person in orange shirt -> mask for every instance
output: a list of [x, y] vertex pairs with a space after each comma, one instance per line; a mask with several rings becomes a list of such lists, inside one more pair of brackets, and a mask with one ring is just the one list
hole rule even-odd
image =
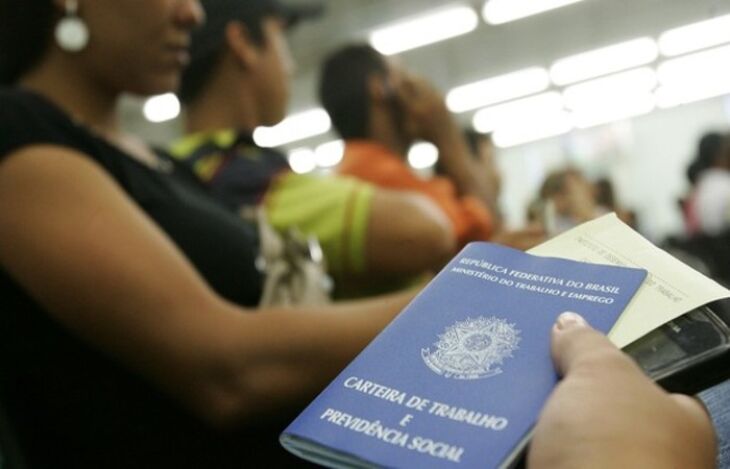
[[[462, 131], [448, 110], [441, 94], [424, 79], [387, 60], [368, 45], [350, 45], [332, 53], [323, 64], [319, 91], [321, 102], [329, 114], [336, 130], [345, 141], [345, 153], [337, 172], [365, 180], [382, 187], [422, 193], [433, 200], [450, 221], [460, 246], [474, 240], [491, 240], [523, 248], [530, 247], [543, 239], [541, 230], [513, 233], [503, 232], [496, 208], [499, 188], [490, 183], [488, 175], [478, 169]], [[422, 178], [413, 172], [406, 163], [406, 155], [410, 146], [417, 140], [429, 141], [438, 148], [443, 177]]]
[[343, 160], [338, 170], [341, 174], [353, 176], [370, 182], [382, 187], [420, 192], [432, 199], [449, 218], [460, 245], [472, 240], [490, 238], [494, 223], [492, 214], [486, 206], [479, 198], [470, 194], [460, 195], [456, 185], [450, 179], [443, 177], [434, 177], [426, 180], [413, 173], [403, 160], [402, 156], [379, 143], [365, 140], [353, 140], [347, 142]]

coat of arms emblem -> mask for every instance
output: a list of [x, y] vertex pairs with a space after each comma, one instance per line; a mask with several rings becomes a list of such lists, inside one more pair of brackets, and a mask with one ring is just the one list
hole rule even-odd
[[501, 373], [502, 369], [496, 366], [502, 364], [505, 358], [511, 357], [513, 352], [517, 350], [520, 340], [520, 331], [512, 324], [503, 319], [481, 316], [474, 319], [469, 318], [449, 326], [433, 345], [434, 351], [430, 348], [422, 349], [421, 354], [426, 365], [434, 372], [447, 378], [471, 380], [490, 377]]

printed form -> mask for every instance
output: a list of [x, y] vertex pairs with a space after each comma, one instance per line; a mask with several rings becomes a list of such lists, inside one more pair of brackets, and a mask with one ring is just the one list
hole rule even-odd
[[698, 307], [719, 299], [730, 297], [730, 291], [657, 247], [619, 220], [615, 214], [609, 214], [574, 228], [528, 251], [534, 255], [564, 258], [573, 260], [646, 269], [650, 273], [610, 333], [609, 337], [618, 347], [624, 347], [664, 324]]

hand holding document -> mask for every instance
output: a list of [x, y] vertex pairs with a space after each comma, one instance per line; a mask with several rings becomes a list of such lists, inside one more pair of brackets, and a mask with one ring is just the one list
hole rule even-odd
[[[463, 249], [377, 338], [311, 404], [282, 434], [281, 443], [298, 456], [331, 467], [473, 467], [506, 468], [515, 465], [531, 436], [531, 429], [559, 380], [551, 359], [550, 337], [557, 317], [567, 311], [579, 312], [598, 332], [612, 331], [609, 337], [622, 347], [701, 305], [730, 295], [730, 291], [678, 261], [620, 222], [615, 215], [608, 215], [575, 228], [533, 249], [530, 254], [489, 243], [471, 243]], [[637, 380], [649, 385], [637, 370], [633, 368]], [[651, 399], [662, 393], [653, 385]]]
[[469, 243], [377, 338], [342, 372], [312, 404], [286, 429], [281, 439], [283, 446], [299, 456], [330, 467], [500, 468], [513, 466], [526, 445], [539, 412], [559, 380], [550, 355], [550, 336], [557, 317], [566, 311], [580, 311], [593, 327], [604, 333], [609, 331], [647, 275], [645, 270], [541, 257], [490, 243]]
[[609, 214], [570, 230], [530, 250], [531, 254], [561, 258], [594, 263], [641, 268], [649, 272], [647, 278], [610, 333], [609, 337], [618, 347], [624, 347], [664, 324], [698, 307], [719, 299], [730, 297], [729, 290], [691, 268], [657, 247], [619, 220], [615, 214]]

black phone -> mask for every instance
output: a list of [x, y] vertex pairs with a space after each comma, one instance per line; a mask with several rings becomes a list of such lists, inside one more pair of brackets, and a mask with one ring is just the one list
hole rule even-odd
[[694, 394], [720, 383], [730, 378], [730, 318], [726, 300], [698, 308], [664, 325], [624, 348], [625, 352], [635, 359], [647, 375], [668, 391], [687, 394]]

